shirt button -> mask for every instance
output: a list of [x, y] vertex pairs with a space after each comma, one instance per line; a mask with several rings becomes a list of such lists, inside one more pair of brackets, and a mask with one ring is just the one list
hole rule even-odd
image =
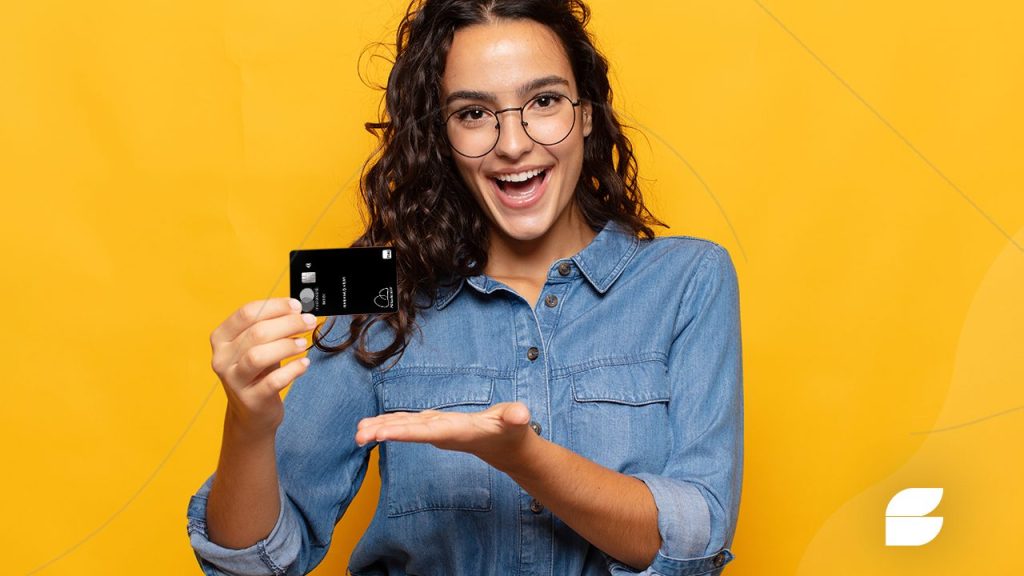
[[548, 294], [545, 299], [545, 303], [550, 309], [556, 306], [558, 302], [557, 296], [553, 294]]
[[544, 509], [543, 505], [536, 500], [537, 499], [532, 499], [530, 505], [530, 509], [533, 513], [537, 514], [541, 513]]
[[527, 358], [532, 361], [536, 360], [539, 355], [539, 351], [537, 347], [529, 347], [527, 354]]
[[535, 421], [531, 421], [530, 426], [534, 431], [537, 435], [541, 435], [542, 429], [541, 425]]
[[571, 269], [571, 265], [567, 262], [561, 262], [558, 267], [558, 271], [561, 276], [566, 276], [570, 273]]
[[714, 556], [712, 560], [713, 564], [716, 568], [720, 567], [724, 564], [725, 558], [724, 552], [720, 552]]

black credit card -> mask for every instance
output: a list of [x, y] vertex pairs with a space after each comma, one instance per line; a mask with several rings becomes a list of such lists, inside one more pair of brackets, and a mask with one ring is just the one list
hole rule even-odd
[[397, 275], [394, 249], [389, 247], [359, 247], [353, 248], [294, 250], [290, 252], [290, 296], [302, 302], [302, 311], [319, 316], [326, 316], [397, 312]]

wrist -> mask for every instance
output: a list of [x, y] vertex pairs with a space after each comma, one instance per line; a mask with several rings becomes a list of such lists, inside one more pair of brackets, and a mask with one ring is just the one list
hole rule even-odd
[[527, 476], [536, 464], [538, 455], [546, 441], [532, 430], [528, 429], [520, 441], [511, 449], [503, 452], [494, 462], [488, 462], [494, 467], [504, 472], [514, 479]]
[[225, 415], [223, 431], [223, 443], [239, 446], [258, 446], [268, 444], [273, 444], [276, 434], [276, 427], [252, 422], [252, 420], [243, 417], [233, 410], [229, 405]]

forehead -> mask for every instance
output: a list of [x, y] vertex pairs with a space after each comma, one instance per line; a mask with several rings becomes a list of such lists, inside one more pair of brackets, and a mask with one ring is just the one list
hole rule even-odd
[[536, 79], [549, 76], [559, 76], [569, 81], [570, 89], [575, 91], [575, 84], [570, 64], [558, 36], [545, 26], [531, 20], [502, 20], [497, 22], [466, 27], [456, 31], [446, 60], [445, 71], [441, 82], [442, 100], [452, 92], [465, 90], [493, 93], [503, 99], [515, 96], [516, 89]]

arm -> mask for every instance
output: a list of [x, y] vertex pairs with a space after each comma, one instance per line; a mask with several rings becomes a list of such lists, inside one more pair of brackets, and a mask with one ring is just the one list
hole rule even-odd
[[607, 468], [534, 434], [528, 434], [520, 454], [515, 460], [500, 464], [505, 472], [525, 490], [586, 540], [605, 553], [632, 566], [649, 566], [661, 544], [657, 526], [657, 510], [653, 497], [642, 481]]
[[[190, 501], [188, 514], [190, 539], [201, 567], [207, 575], [305, 574], [326, 556], [335, 526], [360, 488], [367, 469], [371, 447], [359, 447], [351, 440], [359, 420], [376, 413], [376, 401], [368, 371], [355, 360], [350, 349], [332, 356], [312, 347], [307, 354], [311, 361], [307, 373], [293, 383], [285, 399], [283, 420], [274, 437], [265, 443], [224, 445], [221, 461], [236, 459], [232, 477], [224, 473], [223, 495], [211, 493], [223, 469], [208, 479]], [[227, 542], [212, 541], [208, 520], [216, 511], [218, 497], [252, 504], [242, 521], [271, 518], [271, 525], [251, 529], [256, 539], [240, 542], [237, 549]], [[245, 478], [247, 487], [236, 486], [229, 478]], [[268, 484], [275, 490], [272, 504], [265, 495]], [[347, 333], [347, 326], [335, 327], [337, 334]], [[255, 479], [246, 474], [265, 475]]]
[[224, 547], [239, 549], [254, 545], [258, 541], [267, 537], [275, 526], [281, 511], [274, 439], [272, 434], [262, 437], [254, 437], [246, 434], [233, 423], [229, 410], [225, 420], [219, 461], [209, 495], [206, 512], [207, 529], [210, 541]]

